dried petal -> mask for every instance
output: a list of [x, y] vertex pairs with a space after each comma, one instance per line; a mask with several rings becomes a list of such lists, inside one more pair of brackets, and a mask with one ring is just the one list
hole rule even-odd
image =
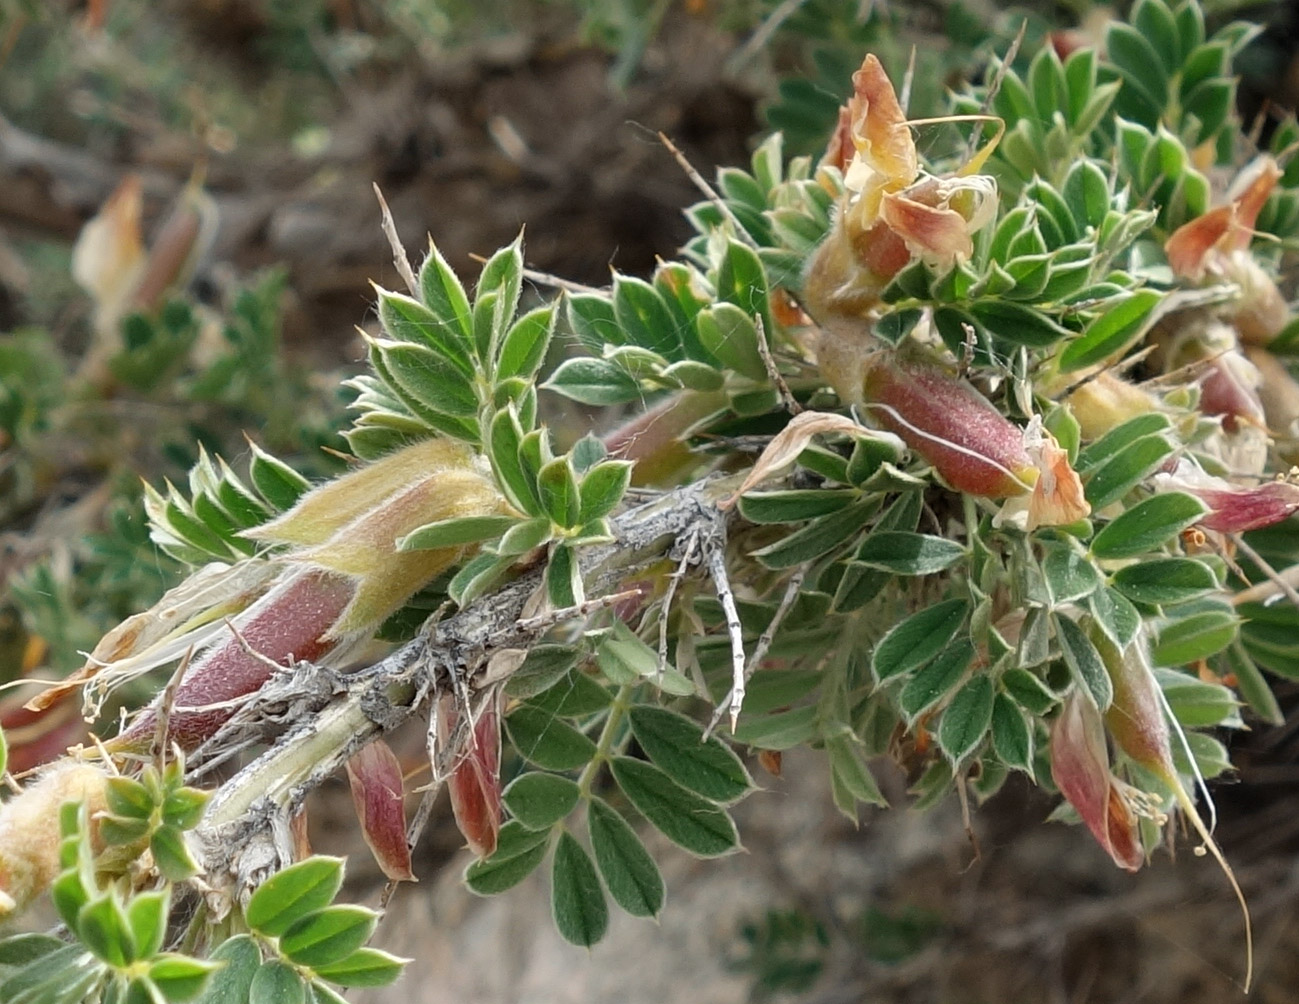
[[1265, 345], [1271, 342], [1289, 322], [1291, 315], [1290, 309], [1274, 280], [1247, 250], [1239, 250], [1216, 256], [1210, 268], [1213, 274], [1237, 285], [1240, 289], [1240, 297], [1231, 307], [1231, 320], [1241, 339], [1252, 345]]
[[873, 54], [867, 54], [860, 68], [853, 76], [854, 93], [847, 105], [850, 122], [850, 137], [855, 154], [845, 169], [845, 186], [855, 194], [848, 212], [864, 225], [873, 222], [878, 212], [880, 196], [886, 191], [897, 191], [912, 183], [919, 171], [915, 142], [893, 87], [881, 63]]
[[1165, 252], [1175, 274], [1197, 281], [1203, 278], [1206, 270], [1231, 252], [1246, 249], [1249, 245], [1257, 217], [1282, 174], [1275, 160], [1269, 156], [1264, 156], [1242, 171], [1229, 194], [1228, 204], [1217, 207], [1178, 228], [1165, 243]]
[[1299, 384], [1290, 373], [1287, 367], [1270, 352], [1259, 347], [1246, 347], [1246, 356], [1261, 376], [1258, 391], [1269, 431], [1280, 438], [1289, 439], [1299, 434]]
[[280, 562], [249, 558], [232, 566], [219, 563], [205, 565], [167, 593], [147, 611], [128, 618], [100, 640], [81, 669], [32, 698], [25, 706], [36, 712], [50, 706], [64, 694], [94, 679], [100, 680], [103, 693], [138, 675], [176, 661], [190, 651], [201, 651], [224, 631], [227, 619], [237, 616], [266, 592], [285, 567]]
[[793, 418], [780, 433], [773, 437], [736, 493], [720, 504], [722, 509], [730, 508], [746, 492], [763, 480], [774, 475], [793, 463], [809, 444], [813, 436], [820, 434], [837, 433], [856, 436], [865, 435], [878, 435], [867, 430], [846, 416], [805, 410]]
[[1060, 447], [1052, 434], [1043, 427], [1040, 417], [1035, 416], [1024, 431], [1024, 445], [1038, 472], [1032, 493], [1026, 498], [1021, 495], [1008, 499], [994, 521], [994, 525], [1013, 525], [1028, 533], [1039, 527], [1067, 525], [1087, 517], [1091, 511], [1090, 504], [1086, 501], [1081, 480], [1070, 464], [1067, 452]]
[[77, 283], [93, 297], [96, 303], [96, 328], [104, 332], [113, 329], [124, 314], [140, 277], [145, 262], [140, 223], [142, 205], [141, 182], [138, 175], [130, 174], [124, 178], [99, 211], [83, 228], [72, 253], [72, 274]]
[[415, 881], [407, 839], [403, 797], [403, 776], [399, 761], [388, 745], [383, 740], [375, 740], [364, 747], [349, 759], [346, 766], [354, 805], [366, 842], [385, 876], [394, 881]]
[[944, 269], [969, 258], [973, 251], [972, 235], [993, 219], [998, 205], [996, 183], [990, 176], [973, 175], [968, 177], [929, 179], [899, 193], [885, 193], [881, 199], [881, 217], [891, 230], [904, 241], [910, 252], [936, 268]]

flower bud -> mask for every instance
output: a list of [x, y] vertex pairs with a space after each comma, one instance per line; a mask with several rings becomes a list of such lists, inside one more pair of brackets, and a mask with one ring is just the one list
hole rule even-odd
[[323, 543], [349, 523], [372, 509], [383, 500], [426, 478], [446, 472], [471, 470], [473, 466], [472, 456], [467, 447], [449, 439], [433, 437], [396, 451], [363, 466], [357, 467], [316, 487], [299, 499], [292, 509], [273, 520], [245, 532], [248, 538], [269, 543], [310, 546]]
[[1102, 371], [1073, 391], [1065, 401], [1079, 424], [1082, 437], [1087, 440], [1095, 440], [1132, 418], [1160, 410], [1160, 401], [1156, 396], [1141, 388], [1106, 371]]
[[[257, 601], [231, 619], [230, 635], [221, 623], [210, 647], [189, 667], [176, 691], [168, 736], [190, 750], [213, 734], [238, 710], [238, 699], [259, 691], [277, 668], [294, 660], [317, 661], [328, 654], [339, 657], [401, 607], [416, 591], [463, 556], [465, 547], [398, 551], [398, 541], [422, 525], [449, 518], [506, 512], [504, 499], [467, 450], [439, 439], [412, 445], [374, 463], [347, 473], [308, 494], [280, 518], [247, 534], [252, 538], [300, 545], [272, 562], [253, 558], [234, 567], [270, 566], [278, 576]], [[143, 713], [117, 741], [120, 747], [138, 749], [151, 743], [156, 711]], [[215, 588], [206, 601], [217, 608], [228, 599]], [[173, 646], [184, 640], [183, 633], [170, 641]]]
[[901, 438], [935, 468], [947, 483], [959, 491], [990, 498], [1002, 498], [1029, 493], [1039, 474], [1024, 444], [1024, 431], [1009, 421], [968, 383], [953, 378], [934, 366], [894, 361], [881, 353], [865, 374], [863, 395], [869, 415]]
[[75, 761], [64, 761], [50, 768], [0, 808], [0, 918], [21, 911], [48, 887], [60, 871], [60, 806], [67, 801], [85, 801], [91, 818], [106, 808], [106, 774], [102, 767]]
[[1119, 748], [1133, 761], [1163, 780], [1176, 776], [1170, 745], [1170, 734], [1157, 683], [1148, 662], [1144, 639], [1139, 637], [1122, 651], [1094, 625], [1089, 635], [1100, 654], [1113, 688], [1112, 703], [1105, 713], [1106, 727]]

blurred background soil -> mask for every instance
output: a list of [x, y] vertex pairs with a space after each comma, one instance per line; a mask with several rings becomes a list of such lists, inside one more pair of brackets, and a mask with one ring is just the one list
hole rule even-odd
[[[822, 78], [876, 46], [896, 71], [914, 41], [928, 60], [916, 93], [934, 95], [970, 61], [978, 40], [1013, 17], [982, 3], [581, 2], [366, 0], [135, 0], [32, 7], [0, 1], [0, 331], [42, 328], [70, 359], [85, 347], [91, 304], [67, 278], [70, 249], [80, 229], [130, 170], [142, 177], [148, 233], [198, 168], [218, 209], [219, 227], [191, 288], [200, 302], [220, 303], [225, 289], [271, 265], [288, 269], [280, 301], [284, 351], [323, 388], [358, 367], [364, 353], [354, 328], [372, 318], [370, 280], [398, 287], [371, 186], [381, 185], [407, 247], [418, 256], [429, 233], [462, 275], [525, 226], [528, 266], [584, 284], [606, 284], [610, 267], [642, 276], [689, 235], [680, 211], [700, 197], [656, 137], [667, 132], [706, 178], [720, 165], [744, 164], [764, 121], [809, 108], [833, 114], [838, 92], [777, 88], [784, 77]], [[880, 772], [895, 811], [871, 813], [858, 829], [833, 809], [819, 753], [788, 754], [782, 778], [755, 773], [765, 787], [737, 811], [747, 854], [698, 862], [647, 834], [668, 883], [668, 905], [657, 925], [617, 915], [606, 940], [590, 952], [566, 945], [553, 930], [542, 876], [494, 900], [475, 899], [458, 884], [467, 858], [444, 806], [420, 851], [421, 883], [397, 891], [376, 943], [416, 960], [398, 987], [356, 995], [363, 1002], [739, 1002], [751, 1000], [1202, 1004], [1239, 999], [1245, 952], [1241, 919], [1223, 876], [1182, 837], [1176, 861], [1164, 855], [1135, 877], [1117, 871], [1083, 829], [1044, 823], [1052, 806], [1015, 783], [974, 812], [971, 836], [953, 799], [923, 816], [908, 809], [905, 778]], [[1281, 691], [1290, 724], [1231, 737], [1240, 773], [1217, 788], [1221, 842], [1252, 904], [1257, 950], [1256, 1001], [1280, 1004], [1299, 999], [1299, 691]], [[109, 533], [103, 469], [58, 459], [81, 454], [65, 441], [52, 449], [55, 471], [0, 523], [0, 592], [89, 530]], [[1264, 4], [1249, 12], [1274, 24], [1245, 67], [1245, 102], [1294, 99], [1294, 9]], [[317, 850], [356, 849], [350, 802], [340, 781], [313, 805], [312, 832]], [[363, 852], [352, 859], [353, 892], [372, 902], [381, 884]], [[753, 49], [753, 34], [770, 28], [771, 44]], [[1060, 24], [1081, 18], [1062, 6]], [[156, 467], [132, 472], [159, 481]]]

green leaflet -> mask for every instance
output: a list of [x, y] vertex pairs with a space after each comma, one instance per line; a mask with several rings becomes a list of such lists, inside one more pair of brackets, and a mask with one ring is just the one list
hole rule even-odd
[[650, 705], [636, 705], [628, 713], [632, 731], [638, 743], [653, 762], [680, 785], [715, 802], [730, 803], [744, 796], [754, 785], [741, 760], [715, 736], [703, 740], [700, 728], [695, 722], [673, 711]]
[[615, 780], [636, 809], [672, 842], [699, 857], [714, 857], [729, 853], [739, 847], [739, 838], [734, 823], [726, 812], [707, 800], [681, 787], [660, 769], [646, 762], [623, 756], [611, 760], [611, 768]]
[[554, 857], [552, 871], [552, 907], [555, 924], [562, 936], [572, 944], [589, 947], [603, 938], [608, 924], [608, 908], [596, 869], [587, 853], [570, 833], [565, 831], [560, 834]]
[[629, 914], [640, 917], [656, 917], [662, 908], [665, 895], [664, 883], [658, 868], [631, 826], [604, 800], [594, 797], [588, 807], [588, 824], [590, 841], [599, 870], [611, 897]]

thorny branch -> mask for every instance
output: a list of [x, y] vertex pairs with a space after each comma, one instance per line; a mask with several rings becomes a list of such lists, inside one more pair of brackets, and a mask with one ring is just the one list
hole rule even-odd
[[[536, 568], [470, 606], [427, 626], [424, 632], [375, 665], [344, 676], [302, 662], [279, 674], [244, 712], [232, 719], [191, 761], [191, 776], [199, 775], [272, 732], [283, 722], [295, 723], [274, 744], [219, 788], [196, 834], [210, 876], [229, 875], [242, 891], [290, 858], [287, 821], [312, 791], [337, 771], [359, 749], [423, 711], [433, 692], [476, 692], [501, 681], [483, 679], [491, 656], [505, 649], [526, 649], [538, 642], [553, 622], [548, 618], [522, 618], [531, 598], [543, 587], [544, 570]], [[623, 512], [613, 521], [614, 543], [589, 549], [581, 558], [585, 587], [597, 597], [615, 589], [640, 570], [661, 560], [681, 541], [696, 538], [721, 553], [730, 514], [717, 506], [737, 489], [738, 477], [714, 478], [666, 492]]]

